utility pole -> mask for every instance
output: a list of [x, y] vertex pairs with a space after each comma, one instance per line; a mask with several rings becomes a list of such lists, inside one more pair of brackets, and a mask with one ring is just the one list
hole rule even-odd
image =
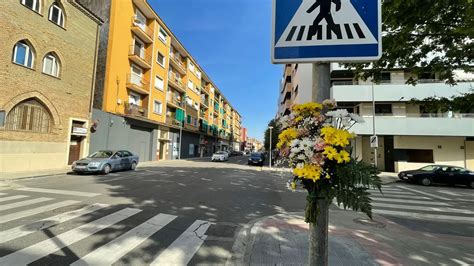
[[[378, 143], [378, 140], [376, 137], [376, 121], [375, 123], [376, 117], [375, 104], [374, 87], [374, 83], [372, 79], [372, 99], [373, 117], [373, 136], [376, 140]], [[377, 142], [376, 145], [374, 148], [374, 165], [377, 169], [378, 163], [378, 149], [377, 151], [378, 144]]]
[[269, 168], [272, 168], [272, 132], [273, 126], [269, 126], [270, 132], [269, 132], [270, 137], [269, 150]]
[[179, 161], [181, 159], [182, 143], [182, 132], [184, 120], [182, 121], [180, 121], [180, 127], [179, 142], [178, 158]]

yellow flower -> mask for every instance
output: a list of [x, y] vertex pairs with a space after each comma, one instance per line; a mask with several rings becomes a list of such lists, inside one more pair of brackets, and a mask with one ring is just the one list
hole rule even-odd
[[286, 145], [293, 140], [297, 138], [298, 134], [298, 131], [294, 128], [289, 128], [287, 129], [286, 129], [282, 132], [280, 134], [278, 138], [279, 138], [279, 142], [277, 144], [277, 148], [280, 149], [284, 146]]
[[306, 116], [314, 116], [319, 115], [319, 113], [322, 109], [323, 108], [322, 104], [311, 102], [308, 103], [295, 105], [292, 107], [293, 113], [294, 111], [297, 115]]
[[338, 156], [338, 152], [337, 151], [334, 147], [330, 146], [327, 146], [324, 148], [323, 155], [326, 155], [326, 159], [327, 158], [330, 160], [335, 160], [336, 156]]
[[343, 129], [337, 129], [331, 126], [327, 126], [323, 128], [322, 127], [320, 136], [321, 135], [326, 143], [335, 146], [345, 147], [350, 144], [350, 139], [354, 138], [354, 135]]
[[301, 168], [295, 168], [292, 173], [300, 178], [312, 180], [315, 182], [320, 179], [322, 170], [320, 166], [318, 165], [306, 164]]
[[325, 177], [326, 179], [330, 179], [331, 177], [329, 173], [327, 173]]
[[293, 183], [292, 181], [290, 185], [292, 190], [296, 190], [296, 182], [293, 181]]
[[346, 162], [346, 163], [350, 162], [350, 155], [347, 151], [343, 150], [339, 153], [338, 163], [341, 163]]

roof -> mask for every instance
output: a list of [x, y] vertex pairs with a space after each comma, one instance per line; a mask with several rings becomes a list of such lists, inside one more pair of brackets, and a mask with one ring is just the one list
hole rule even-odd
[[76, 0], [68, 0], [69, 3], [77, 8], [90, 18], [95, 21], [98, 25], [102, 25], [104, 22], [101, 18], [85, 6], [78, 1]]

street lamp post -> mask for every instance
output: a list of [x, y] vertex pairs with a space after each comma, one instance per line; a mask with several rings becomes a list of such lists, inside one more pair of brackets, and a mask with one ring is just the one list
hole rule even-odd
[[182, 138], [182, 133], [183, 125], [184, 121], [181, 121], [180, 124], [179, 142], [178, 160], [182, 159], [181, 158]]
[[269, 150], [269, 168], [272, 168], [272, 132], [273, 126], [269, 126], [270, 132], [269, 132], [270, 137]]

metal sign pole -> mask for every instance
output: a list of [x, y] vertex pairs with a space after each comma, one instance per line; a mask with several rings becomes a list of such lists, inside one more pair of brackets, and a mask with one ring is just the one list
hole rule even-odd
[[[373, 136], [376, 137], [376, 121], [375, 123], [376, 116], [375, 105], [374, 86], [373, 79], [372, 82], [372, 98], [373, 116]], [[378, 144], [378, 139], [376, 138], [377, 144], [374, 148], [374, 165], [377, 169], [378, 163], [378, 148], [377, 150]]]

